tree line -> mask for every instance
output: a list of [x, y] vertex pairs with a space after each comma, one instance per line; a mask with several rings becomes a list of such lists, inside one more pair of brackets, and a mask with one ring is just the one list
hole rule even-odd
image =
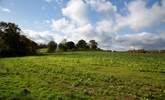
[[[78, 41], [76, 44], [72, 41], [68, 41], [65, 39], [61, 42], [58, 45], [55, 41], [51, 41], [47, 44], [38, 44], [30, 39], [26, 37], [27, 36], [21, 34], [22, 32], [20, 28], [15, 23], [5, 22], [0, 22], [0, 56], [4, 57], [5, 56], [21, 56], [37, 54], [37, 49], [44, 48], [48, 48], [48, 51], [46, 52], [52, 53], [50, 52], [61, 51], [73, 51], [96, 50], [100, 50], [102, 49], [98, 48], [98, 43], [94, 40], [90, 40], [88, 43], [84, 40], [83, 39]], [[150, 51], [142, 49], [138, 49], [140, 50], [129, 50], [126, 52], [135, 53], [165, 53], [165, 50], [160, 50]], [[110, 51], [112, 50], [107, 50]]]
[[63, 51], [67, 51], [84, 50], [99, 50], [98, 46], [97, 48], [98, 43], [94, 40], [90, 40], [88, 44], [85, 40], [79, 40], [77, 44], [76, 44], [72, 41], [66, 41], [66, 39], [65, 39], [61, 42], [58, 45], [55, 41], [51, 41], [47, 44], [38, 44], [30, 39], [29, 39], [24, 35], [21, 34], [22, 32], [20, 28], [15, 23], [5, 22], [0, 22], [0, 56], [22, 56], [35, 54], [37, 53], [37, 49], [44, 48], [48, 48], [48, 52], [55, 52], [56, 50]]
[[45, 44], [41, 44], [40, 43], [39, 48], [48, 48], [48, 51], [49, 53], [57, 51], [80, 51], [95, 50], [100, 50], [98, 47], [98, 43], [94, 40], [90, 40], [88, 43], [84, 40], [83, 39], [79, 40], [76, 44], [72, 41], [67, 41], [65, 38], [63, 41], [58, 44], [54, 41], [50, 41], [47, 45]]

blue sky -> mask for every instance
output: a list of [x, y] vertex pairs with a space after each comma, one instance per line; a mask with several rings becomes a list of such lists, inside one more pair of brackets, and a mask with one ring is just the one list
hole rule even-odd
[[61, 41], [65, 38], [69, 41], [71, 40], [75, 42], [81, 39], [85, 39], [87, 41], [94, 39], [99, 42], [99, 47], [106, 49], [124, 50], [131, 49], [142, 49], [140, 48], [149, 49], [165, 49], [165, 11], [163, 11], [165, 8], [165, 0], [0, 0], [0, 21], [13, 22], [19, 25], [25, 35], [30, 38], [39, 43], [46, 43], [53, 40], [59, 43]]

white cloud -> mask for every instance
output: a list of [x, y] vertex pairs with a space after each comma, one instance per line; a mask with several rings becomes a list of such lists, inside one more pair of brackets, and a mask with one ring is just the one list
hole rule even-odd
[[137, 30], [141, 28], [149, 27], [153, 25], [155, 25], [161, 23], [161, 20], [165, 20], [165, 10], [164, 12], [165, 7], [165, 3], [164, 1], [161, 7], [158, 3], [154, 4], [152, 8], [146, 8], [146, 4], [145, 1], [139, 0], [135, 0], [137, 1], [132, 1], [132, 2], [128, 4], [128, 10], [130, 14], [129, 15], [125, 17], [121, 16], [119, 16], [116, 18], [117, 22], [117, 27], [115, 28], [119, 29], [124, 27], [127, 26], [131, 27], [133, 29]]
[[89, 19], [88, 18], [87, 12], [88, 14], [87, 5], [81, 0], [70, 0], [65, 8], [62, 9], [62, 14], [67, 17], [70, 18], [70, 19], [78, 24], [80, 24], [80, 25], [88, 23]]
[[95, 10], [102, 13], [104, 12], [105, 13], [109, 12], [107, 13], [112, 12], [116, 12], [117, 10], [116, 6], [112, 5], [113, 4], [109, 1], [103, 0], [86, 0], [87, 3]]
[[[83, 0], [72, 0], [68, 2], [65, 8], [62, 9], [62, 13], [64, 16], [63, 18], [56, 20], [52, 20], [52, 24], [51, 26], [55, 32], [60, 32], [64, 33], [63, 36], [63, 37], [68, 38], [74, 41], [76, 41], [80, 39], [90, 40], [91, 39], [95, 39], [98, 41], [102, 41], [105, 35], [109, 37], [109, 36], [113, 36], [111, 35], [113, 28], [113, 21], [110, 19], [106, 19], [96, 22], [96, 27], [89, 21], [88, 10], [90, 10], [89, 7], [89, 5], [93, 6], [95, 5], [86, 1], [85, 3]], [[100, 1], [101, 4], [99, 6], [99, 2], [95, 3], [98, 5], [94, 8], [97, 9], [100, 14], [101, 10], [107, 11], [107, 13], [109, 13], [108, 11], [115, 10], [112, 5], [109, 1], [105, 2], [106, 1]], [[104, 8], [102, 8], [102, 6], [107, 6]], [[103, 35], [103, 32], [107, 34]], [[96, 8], [99, 7], [99, 9]], [[68, 18], [65, 18], [66, 17]], [[102, 35], [104, 36], [101, 36]]]
[[[54, 18], [51, 22], [49, 21], [44, 21], [51, 25], [52, 29], [53, 29], [53, 33], [48, 31], [42, 32], [36, 32], [31, 30], [25, 31], [29, 33], [30, 34], [25, 34], [34, 40], [38, 41], [39, 42], [47, 42], [51, 40], [55, 40], [55, 41], [59, 42], [63, 39], [66, 38], [75, 42], [81, 39], [85, 39], [87, 41], [94, 39], [100, 43], [101, 47], [102, 48], [106, 48], [110, 49], [111, 48], [119, 50], [124, 50], [134, 48], [154, 49], [156, 48], [160, 49], [165, 46], [165, 37], [164, 33], [140, 32], [138, 34], [138, 30], [142, 28], [149, 27], [156, 25], [162, 22], [164, 22], [165, 18], [165, 12], [162, 10], [165, 9], [165, 1], [163, 1], [163, 5], [161, 6], [157, 4], [155, 4], [150, 8], [146, 8], [146, 4], [145, 1], [139, 0], [131, 1], [130, 3], [126, 4], [127, 7], [129, 12], [128, 16], [121, 16], [116, 10], [116, 6], [112, 5], [110, 1], [100, 0], [71, 0], [65, 5], [67, 6], [63, 8], [62, 7], [61, 12], [63, 16], [62, 18], [55, 20]], [[90, 19], [88, 13], [90, 9], [91, 11], [90, 7], [94, 10], [95, 10], [97, 14], [102, 14], [100, 19], [95, 21], [93, 24], [93, 22], [88, 19]], [[125, 35], [117, 34], [121, 29], [126, 27], [130, 27], [133, 31], [137, 30], [137, 32], [135, 35], [134, 33]], [[103, 15], [108, 15], [108, 18], [107, 16]]]
[[7, 13], [10, 13], [12, 11], [10, 9], [6, 8], [0, 6], [0, 10]]
[[75, 25], [70, 22], [70, 21], [65, 18], [63, 18], [56, 20], [52, 20], [52, 25], [51, 26], [53, 29], [54, 30], [58, 32], [64, 32], [65, 33], [72, 32], [75, 27]]
[[52, 40], [57, 41], [55, 42], [60, 42], [62, 38], [63, 37], [58, 34], [53, 33], [49, 31], [45, 31], [39, 32], [32, 30], [26, 29], [22, 31], [24, 32], [21, 34], [23, 34], [34, 41], [38, 43], [47, 43]]
[[129, 34], [121, 36], [117, 36], [115, 41], [116, 43], [117, 44], [126, 49], [165, 49], [165, 34], [160, 32], [161, 33], [156, 33], [140, 32], [142, 33], [130, 34]]
[[63, 37], [66, 38], [70, 39], [71, 40], [76, 41], [83, 38], [83, 39], [87, 39], [87, 37], [89, 38], [91, 34], [96, 34], [92, 31], [94, 30], [91, 24], [86, 24], [79, 26], [80, 25], [76, 25], [70, 21], [65, 18], [63, 18], [56, 20], [52, 20], [52, 24], [51, 26], [55, 32], [60, 33], [58, 34], [63, 34]]
[[101, 20], [103, 21], [98, 21], [96, 24], [96, 31], [99, 33], [109, 33], [113, 32], [113, 22], [110, 20]]
[[94, 30], [94, 27], [90, 24], [85, 24], [85, 25], [78, 27], [73, 30], [74, 35], [71, 35], [72, 39], [77, 40], [82, 39], [89, 40], [93, 38], [95, 38], [96, 34]]

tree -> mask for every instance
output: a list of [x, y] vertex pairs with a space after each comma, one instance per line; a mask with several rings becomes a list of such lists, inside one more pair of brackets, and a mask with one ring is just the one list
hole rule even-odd
[[66, 44], [60, 43], [59, 43], [58, 47], [59, 51], [67, 51], [67, 47]]
[[79, 40], [77, 44], [76, 43], [76, 47], [80, 50], [84, 50], [89, 49], [89, 47], [86, 42], [85, 40]]
[[70, 41], [68, 42], [66, 42], [67, 50], [74, 50], [76, 47], [74, 42]]
[[98, 49], [97, 48], [98, 43], [94, 40], [90, 40], [89, 43], [89, 45], [90, 49], [94, 50]]
[[64, 39], [59, 43], [58, 47], [59, 51], [67, 51], [67, 44], [66, 46], [67, 41], [68, 40]]
[[42, 43], [38, 45], [38, 48], [41, 48], [39, 49], [43, 48], [47, 48], [47, 44], [42, 44]]
[[34, 54], [36, 53], [37, 44], [33, 41], [27, 38], [23, 35], [20, 35], [21, 31], [21, 30], [16, 24], [12, 23], [0, 22], [0, 56], [20, 56]]
[[55, 51], [57, 47], [57, 43], [53, 41], [50, 41], [48, 44], [48, 52], [51, 52], [49, 53], [54, 52], [55, 52]]

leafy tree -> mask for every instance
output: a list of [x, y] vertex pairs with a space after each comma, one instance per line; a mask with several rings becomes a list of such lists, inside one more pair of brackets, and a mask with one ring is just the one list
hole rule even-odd
[[37, 44], [33, 41], [27, 38], [23, 35], [20, 35], [21, 31], [21, 30], [16, 24], [12, 23], [0, 22], [0, 56], [20, 56], [34, 54], [36, 53]]
[[50, 41], [48, 44], [48, 52], [55, 52], [55, 51], [57, 47], [57, 43], [53, 41]]
[[66, 43], [59, 43], [58, 47], [59, 51], [67, 51], [67, 47]]
[[70, 41], [68, 42], [66, 42], [67, 50], [74, 50], [76, 47], [74, 42]]
[[65, 39], [63, 39], [58, 45], [58, 50], [61, 51], [67, 51], [67, 45], [66, 44], [67, 40]]
[[98, 43], [94, 40], [90, 40], [89, 43], [90, 50], [91, 49], [96, 50], [97, 48]]
[[76, 43], [76, 47], [80, 50], [85, 50], [89, 49], [89, 47], [86, 42], [85, 40], [79, 40], [77, 44]]

